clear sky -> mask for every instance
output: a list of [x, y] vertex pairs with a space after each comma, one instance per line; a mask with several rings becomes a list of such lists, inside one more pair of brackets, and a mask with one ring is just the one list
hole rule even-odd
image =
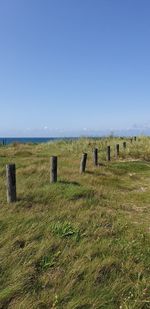
[[60, 135], [60, 131], [71, 135], [72, 131], [76, 132], [86, 130], [124, 129], [136, 125], [150, 124], [150, 0], [0, 0], [0, 112], [1, 116], [0, 125], [0, 136], [7, 135], [33, 136], [38, 135]]

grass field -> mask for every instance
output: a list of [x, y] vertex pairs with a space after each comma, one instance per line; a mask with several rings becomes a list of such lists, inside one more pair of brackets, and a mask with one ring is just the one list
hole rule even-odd
[[[112, 138], [102, 139], [82, 139], [75, 141], [65, 141], [34, 145], [26, 145], [16, 144], [8, 146], [0, 146], [0, 285], [0, 309], [48, 309], [52, 308], [83, 309], [95, 308], [100, 309], [150, 309], [150, 239], [149, 235], [150, 207], [150, 138], [142, 137], [132, 143], [127, 139], [127, 150], [123, 151], [122, 144], [124, 140]], [[6, 164], [15, 162], [17, 175], [17, 202], [8, 205], [6, 201]], [[51, 155], [58, 155], [58, 183], [50, 184], [49, 180], [50, 160]], [[83, 151], [87, 151], [88, 157], [86, 173], [80, 176], [79, 171], [80, 159]], [[94, 168], [92, 158], [92, 150], [95, 146], [99, 148], [99, 166]], [[119, 160], [115, 160], [113, 150], [116, 143], [120, 143], [120, 155]], [[111, 145], [112, 162], [106, 162], [106, 145]]]

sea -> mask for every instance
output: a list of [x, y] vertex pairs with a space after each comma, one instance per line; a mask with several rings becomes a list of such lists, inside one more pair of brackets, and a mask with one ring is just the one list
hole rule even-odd
[[11, 138], [7, 138], [1, 137], [0, 140], [0, 144], [6, 145], [14, 143], [32, 143], [36, 144], [41, 143], [45, 143], [54, 141], [65, 140], [74, 140], [79, 138], [75, 137], [65, 137], [67, 138], [61, 137], [56, 137], [58, 138], [53, 137], [47, 138], [49, 137], [44, 138], [40, 137], [26, 138], [27, 137], [21, 138], [15, 137]]

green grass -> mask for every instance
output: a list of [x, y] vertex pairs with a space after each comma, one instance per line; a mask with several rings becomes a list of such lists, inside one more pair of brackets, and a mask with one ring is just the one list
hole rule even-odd
[[[0, 146], [0, 285], [0, 309], [47, 309], [51, 308], [84, 309], [92, 308], [103, 309], [150, 309], [150, 239], [149, 235], [150, 229], [149, 225], [150, 211], [150, 138], [142, 137], [132, 144], [127, 139], [127, 148], [124, 153], [122, 145], [124, 140], [120, 138], [90, 139], [82, 139], [75, 141], [60, 141], [52, 143], [32, 145], [24, 145], [16, 144], [9, 146]], [[16, 163], [17, 181], [17, 202], [9, 205], [6, 203], [5, 167], [7, 163]], [[49, 184], [49, 164], [51, 155], [58, 155], [58, 182], [54, 184]], [[88, 157], [86, 173], [81, 176], [79, 172], [80, 159], [83, 151], [87, 151]], [[93, 167], [92, 152], [93, 147], [98, 147], [100, 167]], [[115, 159], [114, 147], [116, 143], [120, 143], [120, 154], [119, 161]], [[111, 144], [111, 162], [106, 162], [106, 147]]]

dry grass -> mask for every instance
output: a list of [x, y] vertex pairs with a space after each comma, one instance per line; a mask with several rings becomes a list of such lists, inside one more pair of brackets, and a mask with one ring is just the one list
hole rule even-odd
[[[128, 140], [126, 152], [124, 152], [122, 146], [123, 140], [114, 138], [106, 139], [82, 139], [75, 141], [66, 141], [35, 145], [16, 145], [0, 147], [0, 288], [0, 309], [30, 309], [69, 308], [84, 309], [88, 308], [115, 309], [150, 309], [149, 288], [149, 266], [150, 262], [149, 239], [150, 189], [150, 139], [142, 137], [132, 144]], [[5, 176], [5, 164], [16, 162], [17, 174], [17, 191], [18, 199], [16, 203], [7, 206], [6, 199]], [[58, 155], [58, 184], [49, 184], [49, 159], [51, 155]], [[116, 143], [121, 145], [119, 161], [114, 159], [114, 151], [112, 151], [112, 161], [109, 163], [105, 161], [106, 145], [110, 144], [113, 150]], [[81, 155], [84, 150], [88, 153], [88, 160], [87, 169], [84, 175], [79, 175], [79, 166]], [[92, 160], [92, 150], [96, 145], [99, 149], [99, 162], [103, 164], [94, 168]]]

